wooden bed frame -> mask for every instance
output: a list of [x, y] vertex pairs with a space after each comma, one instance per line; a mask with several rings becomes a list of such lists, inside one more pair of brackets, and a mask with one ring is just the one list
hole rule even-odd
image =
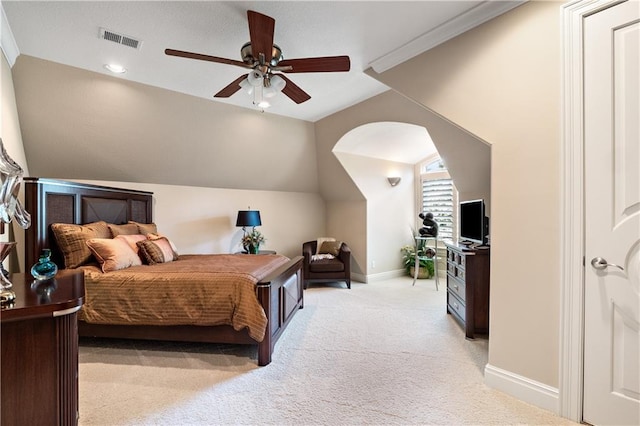
[[[63, 259], [50, 228], [51, 223], [65, 223], [84, 224], [100, 220], [110, 223], [121, 224], [130, 220], [142, 223], [153, 223], [152, 211], [153, 193], [147, 192], [42, 178], [24, 178], [25, 208], [31, 215], [31, 226], [25, 231], [25, 265], [34, 265], [44, 247], [52, 250], [52, 259], [60, 266], [64, 264]], [[250, 338], [246, 329], [235, 331], [232, 326], [153, 326], [89, 324], [83, 321], [79, 322], [79, 336], [216, 343], [258, 345], [258, 365], [263, 366], [270, 363], [275, 344], [297, 311], [303, 307], [302, 256], [298, 256], [274, 271], [257, 284], [257, 297], [268, 318], [267, 329], [262, 343]]]

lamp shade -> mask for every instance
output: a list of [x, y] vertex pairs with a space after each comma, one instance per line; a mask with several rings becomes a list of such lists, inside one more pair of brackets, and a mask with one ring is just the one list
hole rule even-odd
[[238, 212], [236, 226], [241, 227], [253, 226], [253, 227], [257, 226], [261, 226], [260, 211], [254, 210], [242, 210]]

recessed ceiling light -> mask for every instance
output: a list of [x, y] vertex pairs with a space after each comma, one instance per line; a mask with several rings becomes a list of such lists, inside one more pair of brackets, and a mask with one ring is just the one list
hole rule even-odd
[[116, 64], [105, 64], [104, 67], [112, 73], [121, 74], [125, 73], [127, 70], [123, 66]]

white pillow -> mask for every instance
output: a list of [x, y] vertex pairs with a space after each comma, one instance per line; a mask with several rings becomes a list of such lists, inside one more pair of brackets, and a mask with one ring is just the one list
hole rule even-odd
[[336, 241], [336, 239], [331, 237], [321, 237], [317, 239], [317, 245], [315, 255], [319, 254], [319, 251], [322, 245], [325, 241]]

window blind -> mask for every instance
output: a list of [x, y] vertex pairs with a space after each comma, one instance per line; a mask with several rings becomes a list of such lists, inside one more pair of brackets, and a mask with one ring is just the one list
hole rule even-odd
[[440, 240], [445, 239], [453, 240], [454, 231], [454, 217], [455, 205], [454, 192], [455, 190], [451, 179], [440, 179], [432, 180], [422, 179], [422, 212], [431, 212], [439, 226], [439, 231], [438, 236]]

